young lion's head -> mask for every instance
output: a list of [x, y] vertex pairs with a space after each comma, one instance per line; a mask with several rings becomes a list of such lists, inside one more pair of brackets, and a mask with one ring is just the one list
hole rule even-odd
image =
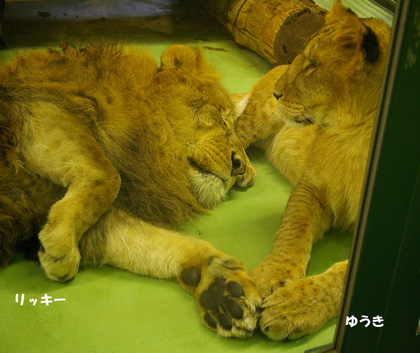
[[323, 126], [339, 124], [344, 126], [357, 125], [372, 117], [376, 109], [382, 75], [385, 63], [389, 33], [389, 27], [380, 20], [372, 19], [361, 20], [350, 10], [345, 8], [340, 1], [336, 1], [331, 11], [326, 18], [326, 25], [309, 39], [302, 53], [298, 55], [282, 77], [275, 83], [274, 94], [278, 100], [280, 112], [287, 122], [296, 126], [315, 123]]

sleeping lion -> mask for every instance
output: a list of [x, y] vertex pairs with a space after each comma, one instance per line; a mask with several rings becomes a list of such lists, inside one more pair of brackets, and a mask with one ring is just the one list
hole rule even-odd
[[219, 82], [219, 76], [205, 60], [199, 50], [180, 45], [170, 47], [163, 53], [159, 67], [150, 54], [101, 45], [89, 45], [78, 49], [64, 46], [59, 50], [21, 54], [0, 70], [0, 265], [7, 265], [17, 247], [35, 237], [39, 237], [38, 258], [47, 276], [54, 281], [67, 282], [75, 276], [81, 264], [107, 264], [142, 275], [177, 280], [183, 288], [197, 297], [204, 324], [222, 336], [247, 337], [253, 333], [257, 323], [261, 299], [242, 262], [215, 249], [207, 242], [179, 234], [171, 229], [195, 213], [204, 211], [220, 203], [234, 184], [245, 187], [252, 183], [255, 173], [234, 130], [233, 107], [228, 94]]
[[308, 41], [302, 53], [298, 55], [290, 66], [279, 66], [272, 70], [256, 84], [250, 94], [245, 95], [237, 106], [242, 113], [235, 123], [237, 133], [245, 147], [253, 143], [264, 148], [269, 159], [294, 185], [278, 230], [272, 251], [251, 273], [263, 299], [262, 312], [259, 325], [263, 333], [275, 340], [292, 339], [317, 331], [324, 323], [338, 314], [347, 268], [347, 261], [336, 263], [324, 273], [306, 278], [306, 270], [313, 244], [322, 238], [323, 234], [332, 227], [349, 230], [353, 227], [356, 220], [377, 106], [390, 32], [389, 27], [380, 20], [372, 19], [361, 20], [337, 0], [326, 18], [326, 25]]

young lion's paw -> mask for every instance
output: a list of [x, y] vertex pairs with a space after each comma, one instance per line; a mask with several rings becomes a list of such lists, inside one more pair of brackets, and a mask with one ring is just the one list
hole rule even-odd
[[197, 297], [200, 307], [202, 320], [207, 327], [217, 332], [221, 337], [239, 337], [243, 338], [251, 336], [255, 332], [260, 312], [261, 299], [254, 283], [248, 275], [243, 265], [236, 259], [229, 257], [223, 258], [211, 257], [208, 261], [201, 269], [201, 274], [199, 268], [195, 266], [186, 268], [182, 271], [180, 280], [188, 287], [195, 287], [194, 290], [187, 288], [186, 289], [193, 292]]
[[256, 169], [248, 162], [247, 163], [246, 172], [243, 174], [238, 176], [235, 184], [240, 187], [245, 188], [250, 187], [253, 183], [256, 177], [257, 173]]
[[265, 335], [274, 340], [295, 339], [305, 335], [313, 333], [320, 329], [327, 321], [334, 317], [337, 313], [340, 301], [340, 291], [333, 288], [327, 288], [321, 278], [314, 277], [310, 278], [305, 278], [294, 281], [285, 282], [284, 286], [278, 288], [262, 302], [262, 311], [259, 325], [261, 330]]

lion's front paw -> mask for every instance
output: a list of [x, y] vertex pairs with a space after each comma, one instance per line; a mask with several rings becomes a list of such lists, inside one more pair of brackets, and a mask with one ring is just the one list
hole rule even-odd
[[243, 188], [250, 187], [253, 183], [256, 177], [257, 173], [256, 169], [250, 164], [247, 164], [246, 171], [244, 174], [238, 176], [235, 183], [238, 186]]
[[49, 231], [48, 227], [46, 227], [40, 232], [39, 236], [42, 246], [38, 253], [39, 260], [48, 278], [49, 278], [55, 281], [66, 282], [72, 280], [78, 271], [81, 256], [78, 248], [74, 242], [74, 237], [68, 236], [67, 238], [63, 237], [53, 236], [53, 232]]
[[255, 332], [260, 312], [261, 299], [254, 283], [248, 275], [244, 267], [238, 260], [229, 257], [225, 258], [211, 257], [208, 261], [207, 265], [200, 270], [196, 267], [192, 267], [184, 269], [181, 275], [181, 281], [189, 286], [196, 287], [194, 293], [198, 300], [200, 306], [202, 319], [206, 326], [215, 331], [221, 336], [226, 337], [239, 337], [243, 338], [251, 336]]
[[259, 326], [261, 330], [265, 335], [274, 340], [295, 339], [305, 335], [313, 333], [320, 329], [327, 321], [337, 315], [340, 301], [340, 292], [332, 288], [325, 287], [325, 283], [320, 279], [313, 277], [289, 282], [285, 282], [284, 286], [278, 288], [269, 296], [263, 301], [262, 310]]
[[282, 267], [278, 268], [275, 263], [267, 261], [261, 263], [254, 269], [250, 273], [251, 278], [253, 279], [256, 284], [260, 294], [263, 300], [271, 295], [278, 287], [283, 287], [289, 283], [298, 278], [294, 278], [291, 271], [286, 269], [287, 270], [283, 271]]
[[68, 282], [74, 278], [78, 271], [80, 260], [80, 253], [76, 247], [72, 253], [61, 257], [56, 257], [52, 256], [43, 249], [38, 252], [38, 256], [41, 264], [48, 278], [49, 278], [55, 281], [64, 282]]

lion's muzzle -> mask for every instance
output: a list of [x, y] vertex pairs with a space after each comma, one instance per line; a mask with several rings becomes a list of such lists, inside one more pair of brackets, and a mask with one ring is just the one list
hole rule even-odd
[[213, 174], [221, 179], [221, 180], [226, 181], [233, 176], [243, 175], [246, 171], [246, 156], [244, 151], [236, 151], [236, 149], [230, 148], [226, 149], [217, 143], [210, 143], [208, 141], [205, 143], [197, 143], [190, 158], [190, 163], [201, 172]]

